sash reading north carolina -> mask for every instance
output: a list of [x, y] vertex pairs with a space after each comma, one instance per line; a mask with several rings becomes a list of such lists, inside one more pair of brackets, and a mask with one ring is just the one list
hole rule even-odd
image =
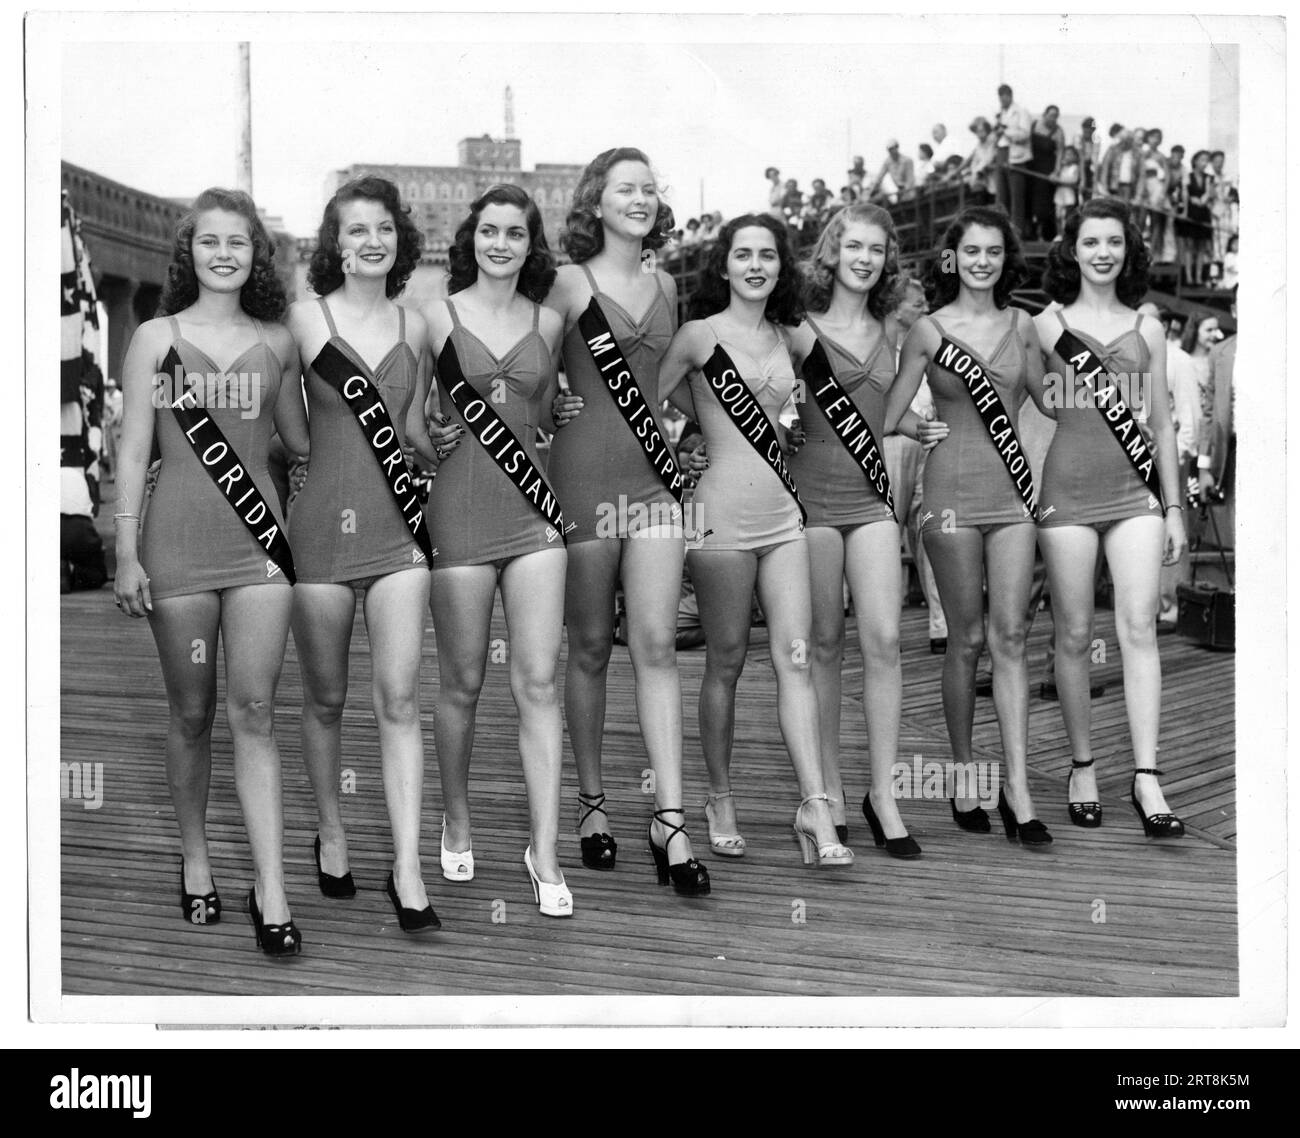
[[667, 489], [679, 505], [683, 504], [684, 479], [646, 401], [601, 309], [594, 296], [579, 318], [578, 327], [618, 412], [647, 454], [649, 462]]
[[816, 403], [842, 445], [890, 510], [894, 511], [893, 496], [882, 453], [871, 426], [834, 375], [832, 367], [821, 341], [817, 340], [802, 369]]
[[1054, 349], [1059, 356], [1074, 368], [1077, 378], [1086, 384], [1105, 423], [1138, 475], [1163, 508], [1164, 501], [1159, 478], [1154, 466], [1154, 458], [1116, 383], [1108, 382], [1105, 387], [1095, 388], [1092, 381], [1098, 376], [1109, 378], [1105, 367], [1093, 351], [1067, 328], [1062, 331]]
[[1037, 518], [1036, 490], [1033, 484], [1031, 468], [1017, 437], [1011, 417], [987, 374], [987, 369], [968, 351], [941, 334], [941, 342], [934, 359], [937, 364], [956, 375], [964, 384], [998, 453], [1002, 460], [1031, 518]]
[[[219, 427], [198, 405], [201, 400], [201, 389], [192, 387], [169, 404], [184, 435], [203, 468], [226, 499], [252, 537], [279, 567], [291, 585], [297, 582], [290, 546], [274, 514], [235, 451]], [[184, 364], [173, 346], [163, 361], [163, 373], [173, 375], [184, 372]]]
[[453, 343], [449, 337], [437, 362], [437, 369], [452, 401], [467, 427], [501, 471], [548, 523], [552, 530], [567, 544], [566, 525], [559, 502], [545, 478], [532, 461], [522, 443], [465, 378]]
[[426, 567], [432, 568], [432, 547], [414, 483], [407, 466], [401, 442], [379, 392], [365, 377], [357, 374], [356, 367], [332, 342], [327, 342], [312, 364], [312, 369], [337, 391], [356, 419], [391, 492], [395, 505], [424, 555]]
[[726, 351], [718, 344], [701, 370], [701, 374], [732, 422], [764, 462], [778, 476], [798, 507], [801, 515], [801, 530], [807, 519], [807, 512], [802, 503], [781, 449], [777, 432]]

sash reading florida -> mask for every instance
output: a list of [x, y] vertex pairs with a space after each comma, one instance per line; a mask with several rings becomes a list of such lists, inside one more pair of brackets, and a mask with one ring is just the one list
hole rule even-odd
[[761, 458], [779, 478], [797, 505], [801, 515], [801, 529], [806, 522], [807, 512], [802, 503], [781, 449], [777, 432], [726, 351], [718, 344], [701, 370], [702, 375], [732, 422]]
[[380, 394], [366, 378], [356, 373], [355, 365], [331, 342], [327, 342], [312, 364], [312, 369], [336, 390], [354, 415], [391, 492], [400, 514], [424, 555], [426, 567], [431, 568], [432, 547], [414, 483], [408, 470], [399, 435], [396, 431]]
[[499, 469], [548, 523], [552, 531], [567, 544], [566, 525], [559, 502], [545, 478], [532, 461], [522, 443], [465, 378], [453, 342], [448, 339], [437, 361], [438, 371], [452, 401], [467, 426]]
[[1073, 367], [1077, 376], [1092, 393], [1094, 404], [1115, 439], [1138, 475], [1163, 508], [1164, 501], [1159, 478], [1154, 466], [1154, 458], [1116, 383], [1112, 381], [1099, 388], [1092, 386], [1097, 375], [1108, 376], [1104, 365], [1087, 345], [1067, 329], [1062, 332], [1053, 350]]
[[[201, 401], [201, 392], [192, 386], [169, 404], [184, 435], [203, 468], [226, 499], [249, 533], [281, 570], [290, 584], [296, 583], [296, 574], [290, 547], [273, 513], [237, 454], [215, 422], [197, 406]], [[173, 346], [163, 361], [163, 370], [171, 375], [184, 366]]]
[[579, 318], [577, 325], [620, 415], [644, 449], [651, 465], [660, 479], [679, 505], [683, 504], [684, 479], [643, 395], [602, 310], [594, 297]]
[[894, 511], [892, 491], [879, 445], [870, 425], [835, 376], [822, 342], [818, 339], [803, 366], [803, 372], [819, 408], [831, 426], [835, 435], [890, 511]]
[[987, 378], [987, 369], [967, 350], [958, 345], [942, 335], [935, 362], [961, 379], [972, 399], [990, 437], [1031, 517], [1037, 519], [1036, 491], [1033, 484], [1031, 468], [1016, 435], [1012, 419], [991, 381]]

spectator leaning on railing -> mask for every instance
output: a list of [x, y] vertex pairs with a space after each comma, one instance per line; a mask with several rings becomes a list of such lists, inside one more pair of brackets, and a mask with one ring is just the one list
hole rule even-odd
[[898, 139], [892, 138], [886, 142], [887, 157], [868, 192], [868, 198], [882, 197], [892, 204], [910, 198], [913, 194], [916, 182], [913, 163], [910, 158], [900, 152]]
[[1021, 237], [1026, 234], [1029, 190], [1027, 172], [1032, 158], [1031, 140], [1032, 120], [1028, 112], [1013, 101], [1013, 89], [1004, 83], [998, 89], [999, 107], [994, 120], [994, 133], [996, 137], [998, 178], [997, 200], [1007, 209]]

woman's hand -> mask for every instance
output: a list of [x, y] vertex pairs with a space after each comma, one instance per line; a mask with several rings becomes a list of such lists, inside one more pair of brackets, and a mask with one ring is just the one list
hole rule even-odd
[[1165, 544], [1163, 564], [1169, 566], [1177, 564], [1187, 551], [1188, 542], [1183, 515], [1184, 511], [1179, 508], [1172, 508], [1166, 511], [1165, 520]]
[[449, 416], [441, 413], [427, 420], [427, 430], [429, 438], [434, 447], [438, 460], [442, 462], [457, 447], [466, 430], [461, 424], [453, 424]]
[[796, 418], [785, 432], [786, 447], [785, 452], [788, 457], [797, 453], [806, 442], [806, 432], [801, 419]]
[[693, 486], [697, 484], [701, 475], [709, 466], [709, 462], [706, 443], [702, 442], [688, 454], [684, 467], [684, 472]]
[[925, 419], [920, 422], [917, 428], [917, 439], [928, 451], [949, 435], [949, 427], [945, 422], [931, 419]]
[[582, 397], [561, 390], [552, 401], [552, 416], [558, 431], [579, 414], [584, 404]]
[[119, 560], [114, 581], [114, 593], [117, 606], [124, 613], [133, 617], [142, 617], [153, 611], [149, 579], [138, 560], [127, 562]]

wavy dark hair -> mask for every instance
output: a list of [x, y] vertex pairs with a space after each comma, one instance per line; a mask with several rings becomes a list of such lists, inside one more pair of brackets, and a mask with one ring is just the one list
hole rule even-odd
[[410, 207], [403, 205], [397, 185], [386, 179], [375, 175], [364, 175], [346, 183], [337, 190], [326, 206], [318, 232], [317, 247], [311, 258], [307, 281], [318, 296], [325, 296], [341, 287], [345, 278], [342, 268], [342, 253], [339, 245], [340, 211], [342, 206], [356, 200], [372, 201], [384, 207], [394, 219], [398, 237], [395, 263], [387, 275], [386, 294], [391, 300], [401, 293], [419, 261], [424, 239], [423, 234], [410, 217]]
[[826, 312], [831, 300], [836, 270], [840, 258], [843, 235], [848, 225], [855, 223], [877, 225], [886, 235], [886, 256], [882, 273], [868, 294], [867, 309], [876, 320], [882, 320], [896, 308], [903, 294], [903, 286], [898, 259], [898, 241], [892, 217], [884, 208], [868, 203], [853, 203], [837, 211], [824, 228], [803, 267], [806, 307], [813, 312]]
[[1049, 247], [1042, 283], [1042, 289], [1060, 304], [1069, 304], [1078, 298], [1081, 286], [1081, 272], [1076, 259], [1075, 249], [1082, 223], [1089, 219], [1117, 220], [1122, 224], [1125, 241], [1125, 260], [1115, 285], [1117, 298], [1127, 307], [1136, 308], [1148, 291], [1151, 256], [1127, 204], [1119, 199], [1102, 197], [1090, 200], [1068, 214], [1060, 239]]
[[[624, 161], [640, 162], [654, 171], [646, 154], [638, 148], [621, 147], [603, 151], [586, 166], [580, 177], [559, 243], [561, 248], [575, 264], [581, 264], [600, 252], [604, 246], [603, 226], [595, 211], [607, 185], [609, 172], [617, 163]], [[642, 248], [656, 250], [664, 246], [673, 232], [675, 221], [673, 212], [664, 199], [660, 190], [657, 213], [651, 232], [642, 239]]]
[[993, 289], [994, 303], [1000, 310], [1007, 307], [1014, 291], [1028, 281], [1030, 274], [1022, 253], [1020, 241], [1010, 217], [1002, 208], [994, 206], [978, 206], [965, 209], [956, 217], [945, 232], [938, 255], [931, 264], [928, 275], [932, 311], [954, 302], [960, 291], [960, 278], [955, 262], [961, 239], [970, 227], [976, 225], [998, 230], [1002, 236], [1004, 251], [1003, 270]]
[[733, 240], [738, 230], [748, 227], [761, 227], [773, 234], [780, 262], [777, 284], [767, 299], [764, 315], [769, 322], [790, 326], [797, 325], [802, 318], [804, 309], [800, 274], [792, 251], [786, 226], [767, 214], [745, 214], [726, 223], [711, 246], [691, 307], [692, 318], [701, 318], [720, 312], [728, 306], [731, 295], [726, 266]]
[[189, 307], [198, 299], [199, 288], [193, 262], [192, 245], [199, 214], [216, 208], [242, 216], [247, 221], [254, 252], [252, 272], [239, 293], [242, 310], [257, 320], [279, 321], [287, 304], [284, 288], [275, 270], [273, 259], [275, 244], [261, 220], [251, 197], [242, 191], [213, 187], [202, 191], [178, 224], [172, 256], [157, 313], [161, 316], [170, 316]]
[[477, 280], [478, 268], [474, 251], [474, 234], [483, 210], [491, 204], [515, 206], [525, 213], [531, 247], [517, 281], [517, 291], [539, 305], [545, 299], [556, 277], [555, 260], [546, 240], [541, 212], [531, 196], [519, 186], [511, 184], [499, 184], [488, 188], [470, 207], [470, 213], [457, 229], [449, 255], [448, 294], [454, 294], [472, 285]]

